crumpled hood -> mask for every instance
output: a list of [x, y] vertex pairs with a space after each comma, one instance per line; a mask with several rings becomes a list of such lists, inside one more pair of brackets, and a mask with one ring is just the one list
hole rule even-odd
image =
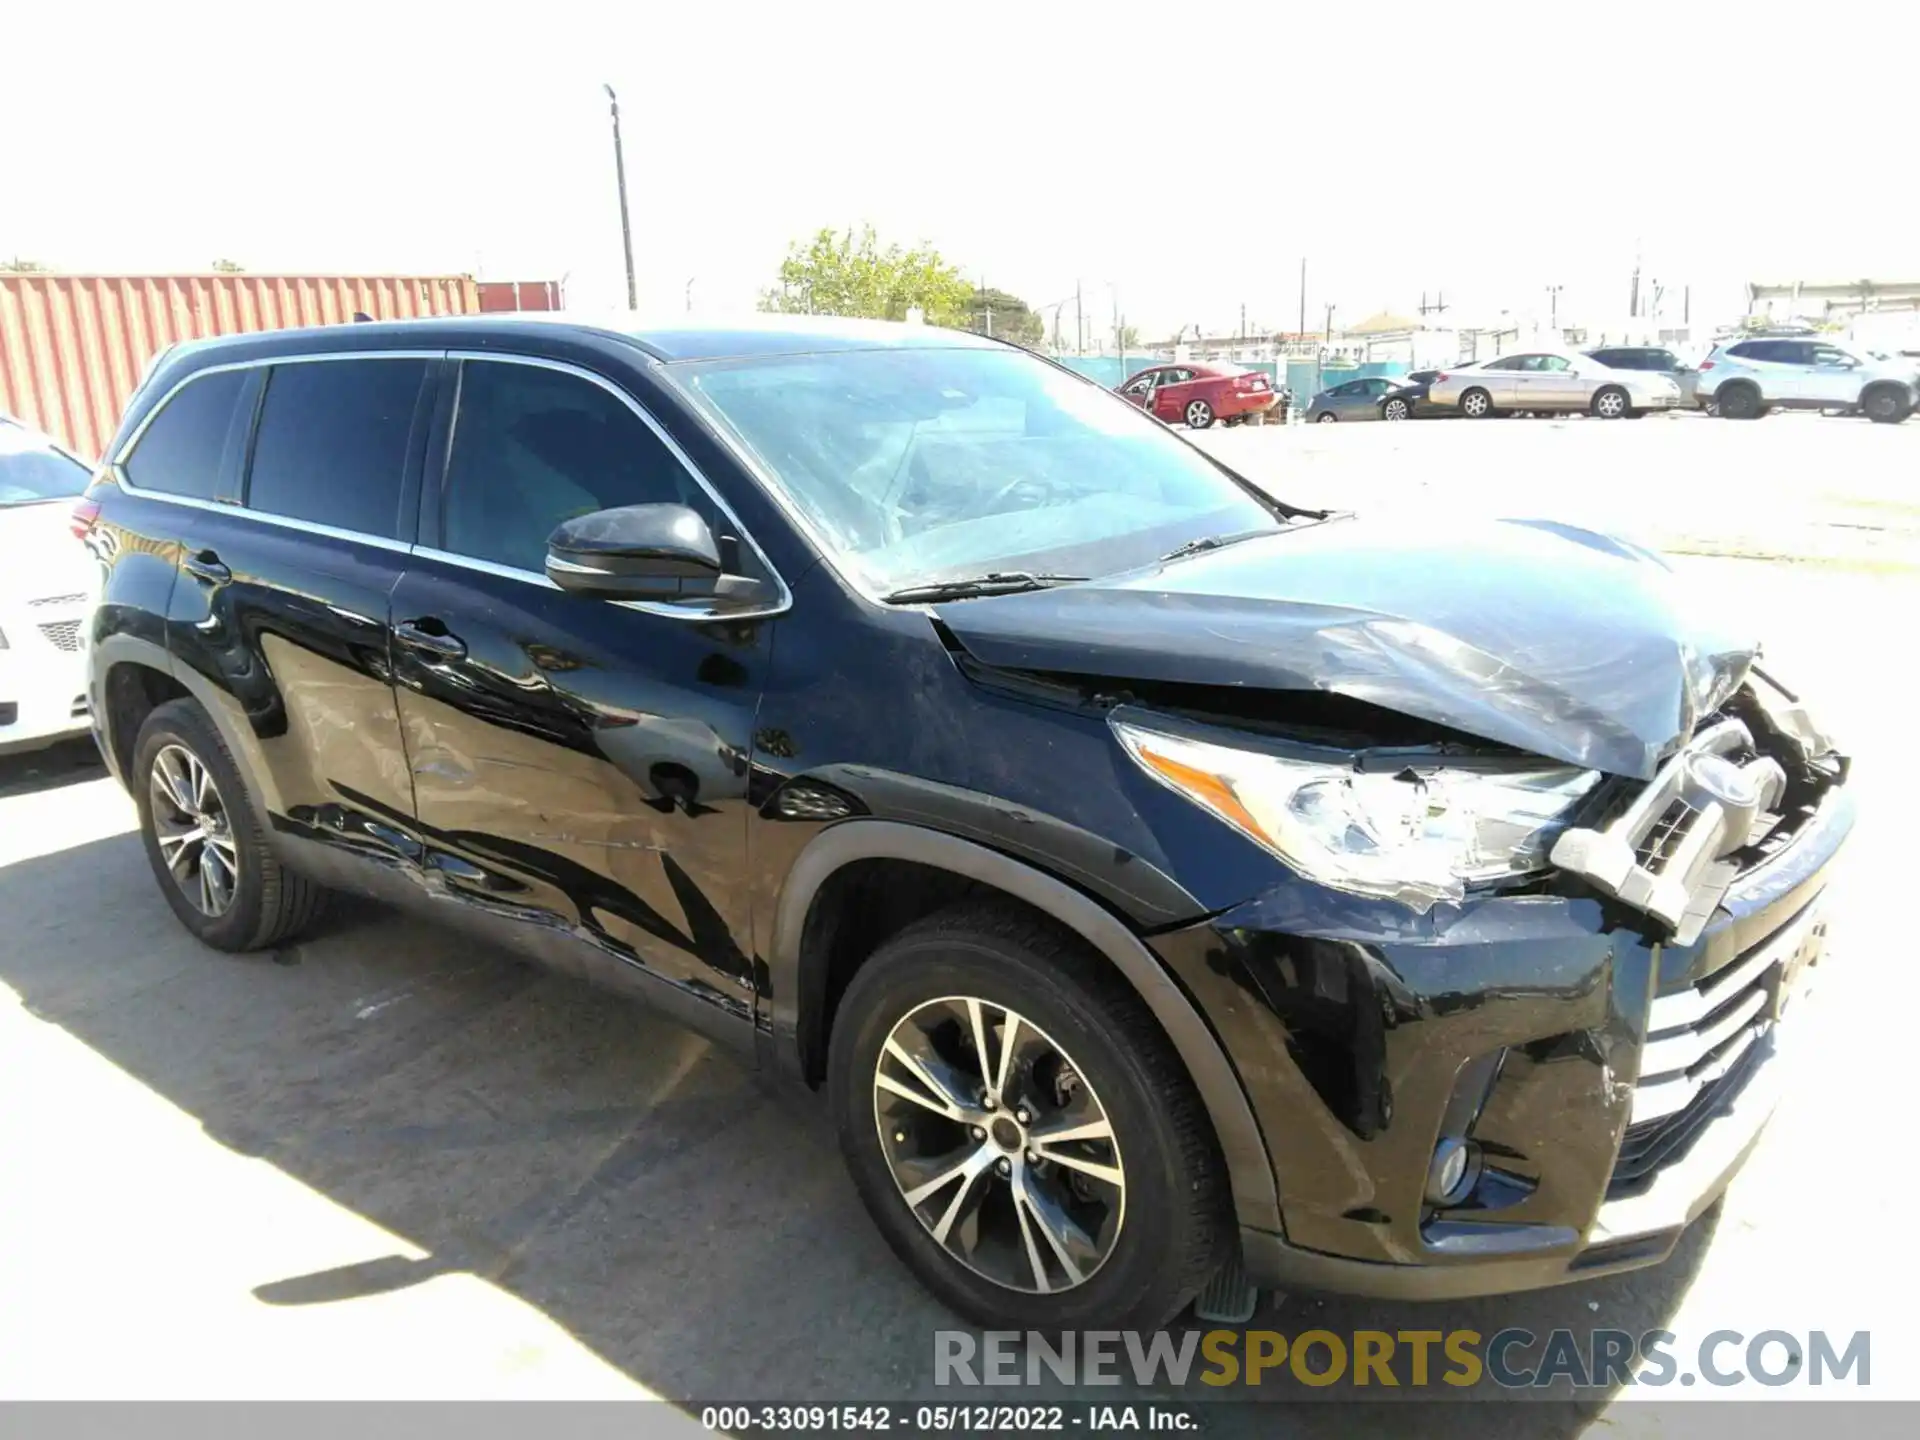
[[1568, 763], [1643, 778], [1742, 682], [1759, 646], [1749, 635], [1702, 621], [1662, 558], [1629, 542], [1545, 520], [1410, 521], [1342, 519], [1283, 532], [1141, 571], [1047, 590], [942, 604], [934, 612], [977, 660], [1001, 668], [1148, 681], [1332, 692]]

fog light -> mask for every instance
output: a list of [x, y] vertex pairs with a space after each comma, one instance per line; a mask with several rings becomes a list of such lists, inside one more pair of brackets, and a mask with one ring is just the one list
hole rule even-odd
[[1434, 1205], [1454, 1205], [1465, 1199], [1477, 1177], [1478, 1167], [1477, 1147], [1470, 1141], [1449, 1137], [1440, 1141], [1430, 1165], [1427, 1187], [1427, 1199]]

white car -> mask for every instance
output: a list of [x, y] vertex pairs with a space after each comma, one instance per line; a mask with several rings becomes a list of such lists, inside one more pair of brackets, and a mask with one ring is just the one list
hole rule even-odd
[[1566, 350], [1530, 350], [1443, 371], [1429, 386], [1427, 401], [1429, 408], [1454, 408], [1471, 419], [1515, 412], [1583, 412], [1604, 419], [1630, 418], [1650, 412], [1682, 407], [1682, 389], [1667, 375], [1649, 371], [1614, 369], [1589, 356]]
[[90, 468], [43, 435], [0, 416], [0, 755], [37, 748], [90, 732], [85, 649], [98, 566], [72, 532], [71, 507], [90, 482]]
[[1697, 400], [1728, 419], [1755, 419], [1776, 408], [1859, 412], [1880, 423], [1902, 423], [1913, 412], [1920, 389], [1913, 362], [1878, 358], [1870, 352], [1837, 345], [1817, 336], [1775, 337], [1746, 338], [1719, 346], [1701, 363]]

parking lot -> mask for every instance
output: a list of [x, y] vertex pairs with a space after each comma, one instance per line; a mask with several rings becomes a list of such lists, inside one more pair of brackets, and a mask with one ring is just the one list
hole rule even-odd
[[[0, 1078], [13, 1102], [0, 1108], [0, 1391], [19, 1397], [616, 1397], [835, 1401], [958, 1396], [933, 1388], [933, 1331], [958, 1325], [913, 1282], [866, 1221], [824, 1127], [805, 1105], [771, 1099], [737, 1063], [673, 1024], [367, 904], [342, 905], [310, 941], [242, 960], [203, 950], [175, 924], [147, 869], [130, 802], [80, 746], [0, 764]], [[1920, 1398], [1907, 1358], [1919, 1341], [1895, 1223], [1905, 1166], [1890, 1158], [1880, 1106], [1905, 1092], [1903, 1017], [1879, 971], [1903, 955], [1899, 819], [1920, 804], [1920, 783], [1900, 758], [1908, 729], [1903, 631], [1920, 606], [1920, 421], [1896, 428], [1794, 415], [1745, 424], [1675, 416], [1635, 424], [1522, 420], [1240, 429], [1204, 433], [1201, 442], [1276, 492], [1305, 505], [1560, 516], [1670, 546], [1706, 599], [1752, 617], [1778, 675], [1804, 693], [1854, 756], [1863, 814], [1833, 906], [1830, 948], [1810, 1004], [1792, 1017], [1802, 1081], [1731, 1195], [1659, 1270], [1526, 1296], [1429, 1306], [1285, 1297], [1256, 1322], [1286, 1329], [1581, 1327], [1872, 1332], [1873, 1394]], [[1592, 1417], [1509, 1406], [1459, 1417], [1479, 1431], [1574, 1433]], [[1347, 1428], [1332, 1405], [1262, 1427], [1283, 1432]], [[22, 1187], [6, 1177], [54, 1175], [61, 1183]]]

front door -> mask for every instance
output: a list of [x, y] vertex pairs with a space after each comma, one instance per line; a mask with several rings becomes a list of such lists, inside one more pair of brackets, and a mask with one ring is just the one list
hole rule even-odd
[[1189, 384], [1195, 377], [1191, 368], [1176, 367], [1164, 369], [1160, 372], [1152, 403], [1153, 413], [1169, 424], [1182, 423], [1186, 405], [1193, 392], [1193, 387]]
[[1809, 366], [1805, 388], [1816, 398], [1835, 406], [1857, 404], [1861, 397], [1861, 363], [1848, 352], [1830, 344], [1806, 342], [1797, 347], [1803, 352], [1802, 358]]
[[501, 358], [463, 359], [443, 468], [430, 461], [421, 514], [421, 541], [392, 599], [399, 706], [430, 877], [451, 898], [492, 917], [505, 938], [561, 966], [624, 985], [722, 1039], [749, 1046], [754, 995], [745, 854], [752, 726], [772, 643], [767, 611], [727, 613], [721, 600], [616, 603], [562, 592], [544, 576], [545, 539], [562, 519], [620, 505], [671, 502], [698, 509], [747, 570], [766, 564], [677, 450], [623, 390], [573, 367]]

